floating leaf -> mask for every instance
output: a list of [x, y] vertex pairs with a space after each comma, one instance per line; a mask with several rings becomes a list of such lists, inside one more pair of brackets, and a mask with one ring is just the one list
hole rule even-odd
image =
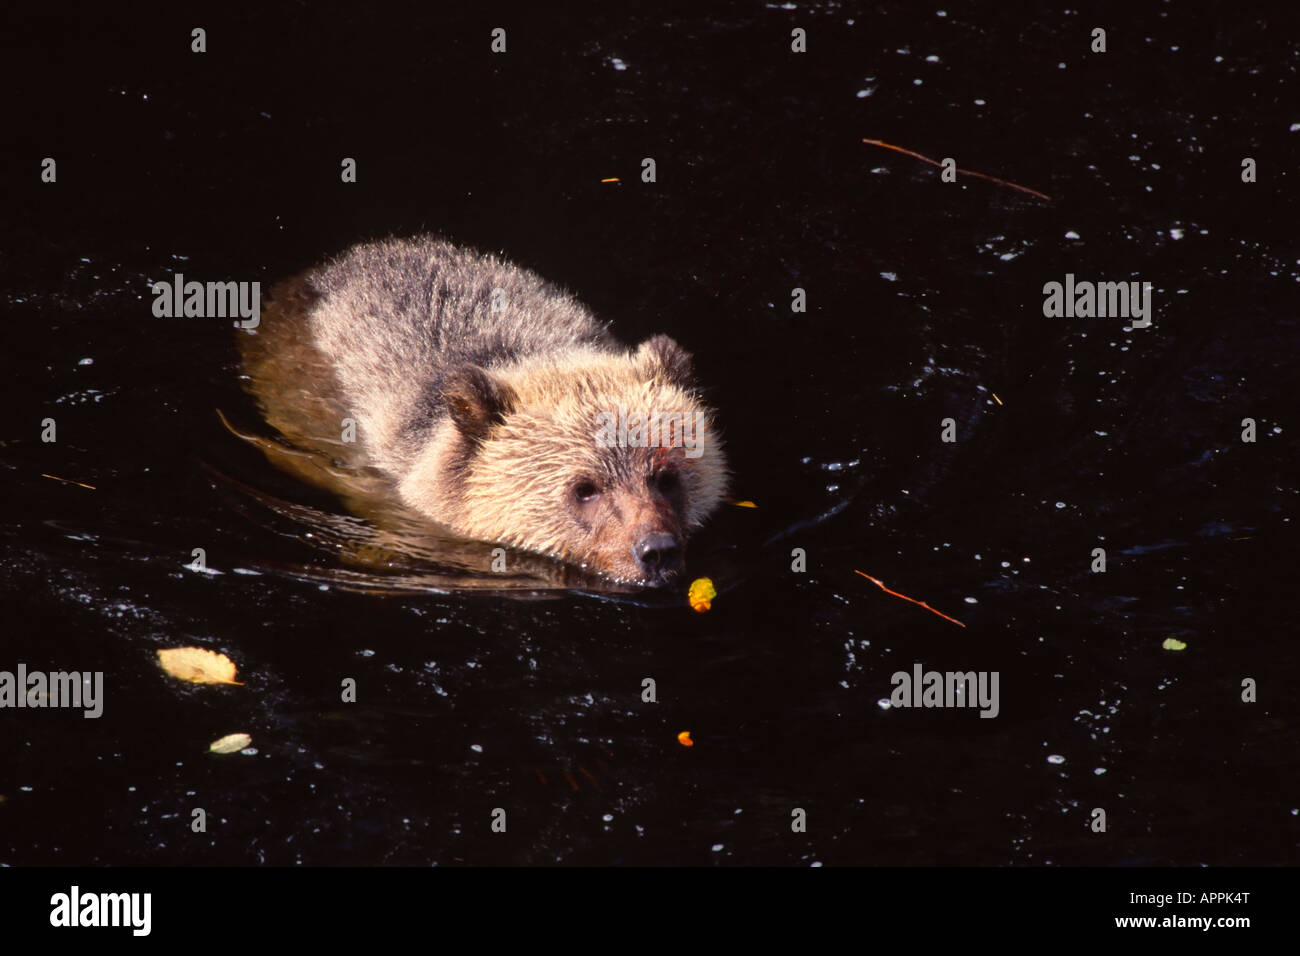
[[1187, 644], [1173, 637], [1170, 637], [1165, 639], [1161, 647], [1166, 650], [1179, 651], [1186, 650]]
[[225, 736], [213, 742], [209, 747], [209, 752], [223, 754], [236, 753], [251, 745], [251, 736], [245, 733], [233, 733]]
[[717, 595], [713, 582], [708, 578], [699, 578], [692, 582], [688, 591], [688, 602], [695, 611], [702, 613], [710, 610], [712, 602]]
[[690, 735], [690, 731], [682, 731], [677, 736], [678, 741], [682, 746], [689, 747], [693, 747], [694, 743]]
[[158, 656], [161, 666], [170, 675], [189, 682], [208, 684], [234, 684], [242, 686], [240, 682], [235, 681], [236, 666], [229, 658], [222, 654], [201, 648], [187, 647], [158, 650]]
[[753, 501], [747, 500], [741, 500], [739, 501], [734, 501], [730, 502], [733, 506], [756, 509], [757, 505]]

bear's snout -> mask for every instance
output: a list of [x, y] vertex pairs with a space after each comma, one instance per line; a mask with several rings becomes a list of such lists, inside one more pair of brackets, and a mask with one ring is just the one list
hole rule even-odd
[[631, 549], [638, 568], [643, 576], [654, 583], [662, 583], [682, 570], [683, 550], [677, 538], [672, 534], [660, 531], [647, 534], [640, 538]]

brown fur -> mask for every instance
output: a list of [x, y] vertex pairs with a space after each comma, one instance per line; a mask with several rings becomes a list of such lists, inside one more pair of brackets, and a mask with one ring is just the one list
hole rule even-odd
[[[436, 240], [424, 238], [361, 245], [330, 263], [276, 288], [256, 333], [244, 336], [243, 352], [250, 388], [289, 446], [276, 463], [346, 496], [360, 471], [385, 478], [401, 504], [468, 537], [550, 555], [622, 581], [660, 583], [666, 577], [640, 563], [635, 550], [648, 536], [668, 535], [680, 543], [718, 506], [726, 489], [726, 462], [711, 414], [699, 401], [688, 356], [673, 340], [657, 335], [633, 352], [623, 351], [590, 312], [528, 271]], [[701, 456], [688, 458], [683, 448], [602, 447], [596, 440], [598, 415], [621, 407], [634, 411], [694, 414]], [[357, 421], [358, 444], [341, 441], [342, 419]]]

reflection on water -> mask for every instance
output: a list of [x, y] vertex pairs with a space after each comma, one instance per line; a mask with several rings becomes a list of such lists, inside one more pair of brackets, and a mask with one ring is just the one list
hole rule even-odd
[[[405, 509], [386, 489], [381, 477], [357, 474], [349, 499], [359, 514], [343, 514], [283, 499], [205, 465], [211, 480], [232, 508], [266, 529], [331, 556], [330, 565], [278, 565], [275, 570], [296, 578], [372, 592], [431, 591], [447, 593], [463, 591], [505, 592], [515, 596], [540, 596], [548, 592], [594, 592], [611, 596], [643, 594], [644, 589], [616, 584], [567, 564], [538, 555], [466, 539]], [[317, 465], [320, 461], [310, 453], [290, 450], [267, 438], [255, 440], [278, 455], [291, 454]], [[333, 464], [322, 464], [337, 482], [348, 476]]]

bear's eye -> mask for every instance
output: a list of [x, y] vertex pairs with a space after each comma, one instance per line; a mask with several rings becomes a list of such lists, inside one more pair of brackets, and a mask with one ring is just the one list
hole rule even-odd
[[600, 493], [600, 489], [595, 483], [588, 480], [578, 482], [574, 487], [573, 492], [575, 498], [581, 503], [587, 503], [595, 499]]
[[651, 477], [651, 484], [658, 490], [663, 493], [669, 493], [677, 487], [678, 483], [678, 477], [676, 472], [672, 470], [665, 470], [657, 473]]

